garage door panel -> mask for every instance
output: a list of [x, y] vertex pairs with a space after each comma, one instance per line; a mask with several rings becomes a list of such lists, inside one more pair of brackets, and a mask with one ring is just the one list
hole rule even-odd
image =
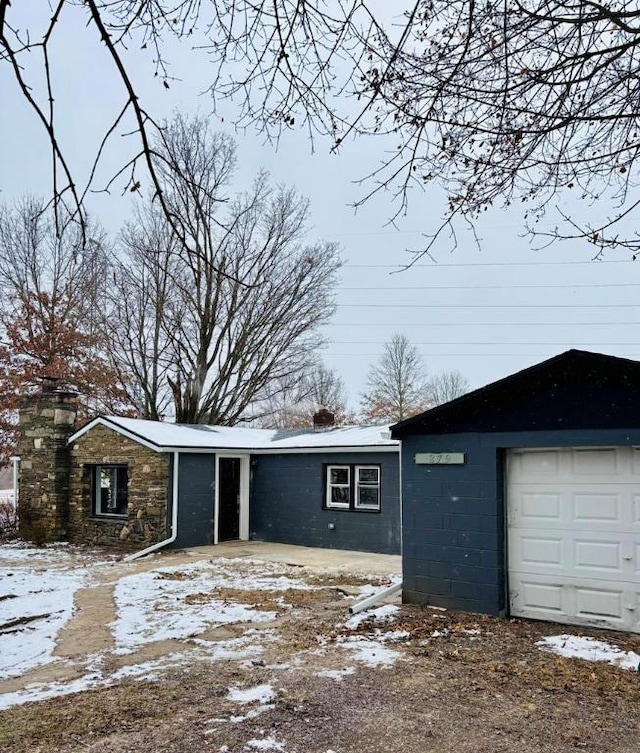
[[559, 452], [555, 450], [543, 450], [529, 452], [522, 454], [516, 456], [516, 462], [520, 467], [521, 472], [525, 473], [534, 473], [537, 475], [557, 475], [560, 470], [561, 457]]
[[524, 575], [514, 588], [510, 589], [510, 606], [512, 614], [524, 617], [547, 620], [567, 624], [579, 624], [640, 632], [640, 591], [628, 588], [620, 589], [609, 587], [591, 587], [582, 585], [580, 580], [561, 580], [554, 576], [534, 575]]
[[529, 611], [542, 611], [546, 613], [546, 619], [552, 620], [564, 615], [563, 596], [563, 584], [558, 582], [543, 583], [534, 581], [523, 580], [516, 591], [512, 592], [512, 610], [521, 613]]
[[622, 543], [613, 541], [609, 542], [582, 540], [574, 541], [574, 568], [588, 577], [592, 577], [599, 573], [609, 575], [613, 573], [617, 578], [623, 575]]
[[511, 614], [574, 624], [585, 624], [640, 631], [640, 449], [620, 447], [616, 448], [565, 448], [536, 451], [520, 450], [509, 454], [507, 469], [508, 560]]
[[589, 476], [615, 475], [619, 473], [619, 466], [618, 451], [614, 448], [608, 449], [578, 449], [573, 451], [569, 456], [572, 460], [572, 465], [573, 475], [578, 477], [586, 475]]
[[614, 523], [622, 526], [621, 501], [619, 493], [590, 492], [573, 492], [572, 501], [573, 520], [577, 523]]
[[576, 600], [576, 615], [588, 621], [599, 620], [605, 621], [613, 619], [619, 622], [624, 619], [623, 605], [622, 603], [623, 595], [620, 591], [604, 589], [588, 588], [580, 586], [576, 586], [575, 590]]
[[520, 493], [517, 504], [514, 508], [516, 515], [522, 525], [535, 525], [540, 521], [562, 523], [562, 495], [557, 493], [542, 493], [533, 491], [529, 492], [524, 491]]
[[517, 562], [519, 567], [524, 569], [533, 564], [545, 566], [546, 568], [553, 567], [560, 567], [562, 564], [562, 538], [553, 538], [522, 536], [520, 540], [521, 546]]

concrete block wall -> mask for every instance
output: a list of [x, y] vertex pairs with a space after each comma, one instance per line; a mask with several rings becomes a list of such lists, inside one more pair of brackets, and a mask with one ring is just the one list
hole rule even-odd
[[[400, 554], [399, 458], [398, 452], [385, 453], [325, 453], [258, 455], [251, 457], [251, 476], [250, 539], [328, 548]], [[381, 512], [369, 512], [350, 510], [324, 509], [325, 464], [381, 465]]]

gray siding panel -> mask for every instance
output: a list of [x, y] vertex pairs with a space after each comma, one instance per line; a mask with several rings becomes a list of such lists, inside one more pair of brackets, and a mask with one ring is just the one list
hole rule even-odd
[[[318, 547], [399, 554], [400, 548], [399, 456], [395, 453], [329, 453], [266, 455], [252, 456], [251, 473], [250, 539]], [[324, 468], [326, 464], [381, 465], [381, 513], [350, 510], [324, 510]]]
[[[406, 602], [433, 605], [454, 609], [492, 614], [505, 613], [507, 604], [503, 462], [506, 448], [640, 445], [640, 429], [625, 430], [586, 430], [507, 432], [407, 436], [402, 441], [403, 571], [403, 597]], [[426, 452], [465, 452], [465, 465], [416, 465], [414, 455]]]
[[215, 455], [200, 453], [180, 453], [179, 462], [179, 478], [178, 536], [171, 548], [180, 548], [213, 544], [213, 529], [215, 482]]

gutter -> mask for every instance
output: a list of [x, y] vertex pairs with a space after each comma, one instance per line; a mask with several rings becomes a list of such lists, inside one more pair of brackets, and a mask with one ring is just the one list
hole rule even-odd
[[18, 501], [19, 487], [18, 483], [19, 477], [19, 468], [21, 457], [15, 455], [10, 458], [12, 463], [13, 479], [13, 494], [14, 508], [17, 513], [18, 507]]
[[173, 466], [172, 491], [172, 507], [171, 536], [144, 549], [126, 556], [123, 560], [128, 562], [138, 559], [162, 548], [172, 543], [176, 540], [178, 531], [178, 491], [179, 451], [174, 451], [173, 455], [174, 459]]

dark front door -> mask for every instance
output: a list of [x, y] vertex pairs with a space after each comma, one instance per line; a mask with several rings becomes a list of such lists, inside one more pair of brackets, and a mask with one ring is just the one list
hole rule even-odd
[[219, 461], [218, 494], [218, 511], [219, 515], [218, 526], [218, 541], [224, 541], [235, 540], [239, 538], [240, 530], [239, 522], [240, 512], [240, 480], [241, 458], [228, 458], [220, 457]]

